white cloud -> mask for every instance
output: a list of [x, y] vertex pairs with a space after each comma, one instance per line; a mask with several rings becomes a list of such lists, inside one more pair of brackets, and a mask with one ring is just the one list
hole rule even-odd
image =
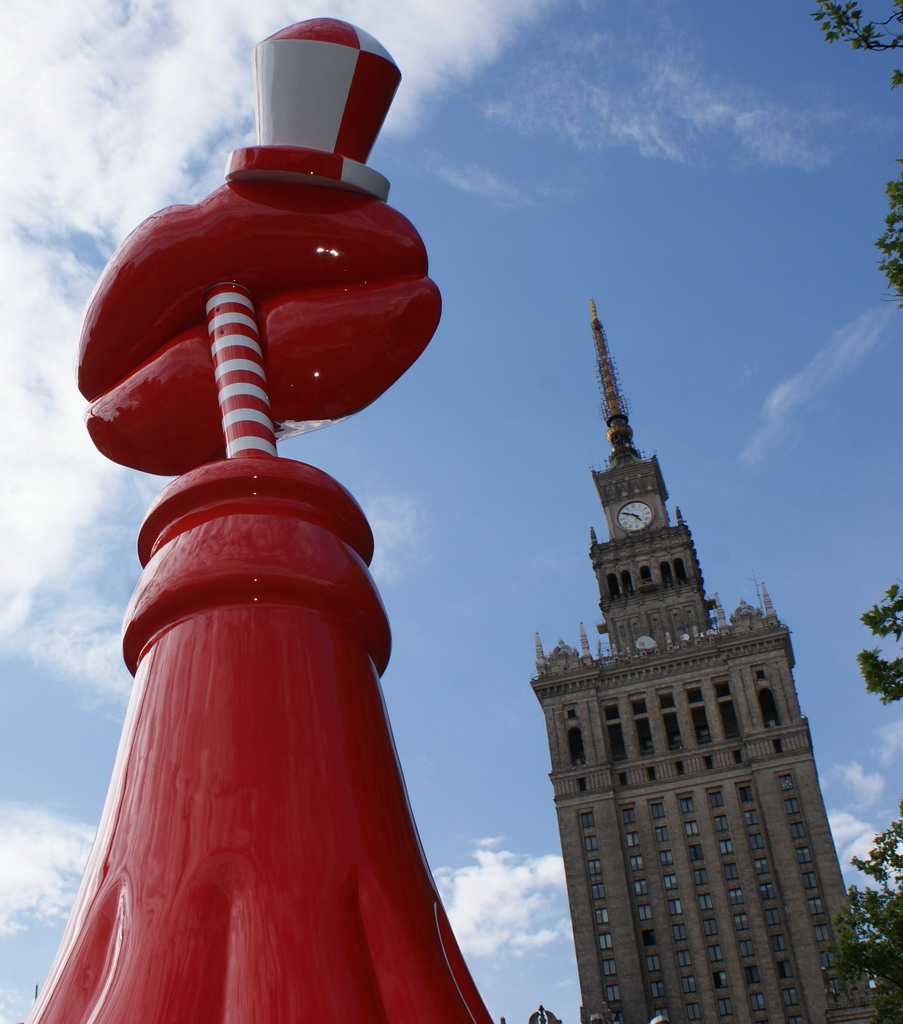
[[414, 498], [399, 494], [376, 494], [364, 497], [361, 501], [375, 538], [375, 551], [371, 570], [378, 584], [382, 586], [395, 583], [410, 571], [426, 556], [426, 519], [424, 511]]
[[14, 934], [34, 925], [59, 922], [68, 912], [94, 836], [94, 830], [85, 824], [67, 821], [41, 809], [0, 804], [0, 936]]
[[903, 753], [903, 719], [881, 726], [877, 731], [879, 739], [878, 751], [882, 764], [888, 766], [898, 759]]
[[15, 1024], [24, 1020], [27, 1013], [28, 1000], [19, 993], [9, 989], [0, 989], [0, 1024]]
[[643, 156], [687, 164], [703, 162], [703, 145], [710, 156], [722, 150], [735, 163], [810, 169], [826, 163], [827, 155], [811, 128], [821, 118], [813, 111], [801, 111], [731, 83], [707, 81], [691, 46], [679, 40], [679, 32], [662, 29], [659, 38], [628, 47], [605, 32], [559, 38], [557, 53], [528, 67], [501, 97], [484, 105], [487, 117], [511, 126], [525, 136], [553, 132], [570, 141], [578, 149], [595, 150], [617, 145], [633, 147]]
[[869, 886], [874, 887], [874, 882], [851, 866], [850, 861], [853, 856], [866, 858], [878, 831], [871, 823], [865, 822], [849, 812], [840, 810], [828, 810], [828, 818], [846, 885]]
[[[222, 168], [229, 151], [253, 140], [250, 54], [253, 44], [293, 21], [322, 14], [312, 0], [291, 4], [270, 0], [251, 5], [234, 0], [200, 0], [187, 4], [166, 0], [49, 0], [39, 8], [21, 3], [6, 10], [0, 52], [0, 89], [11, 99], [0, 122], [0, 150], [10, 156], [0, 164], [0, 273], [4, 282], [4, 321], [0, 331], [0, 401], [5, 419], [0, 455], [4, 468], [0, 512], [5, 559], [0, 585], [0, 638], [7, 647], [108, 692], [122, 691], [120, 668], [111, 653], [122, 612], [103, 598], [109, 576], [121, 572], [120, 563], [134, 567], [133, 540], [111, 542], [105, 528], [129, 491], [128, 476], [94, 452], [82, 423], [83, 404], [74, 386], [72, 367], [83, 305], [102, 264], [125, 234], [163, 204], [195, 201], [222, 183]], [[401, 65], [405, 77], [387, 126], [388, 134], [414, 131], [431, 98], [471, 77], [513, 43], [519, 29], [542, 15], [556, 0], [528, 0], [515, 6], [500, 0], [463, 0], [453, 8], [439, 0], [403, 0], [388, 6], [376, 0], [337, 0], [330, 13], [375, 31]], [[389, 579], [405, 559], [383, 538], [382, 571]], [[399, 531], [413, 531], [412, 514], [398, 515]]]
[[496, 849], [499, 840], [482, 840], [476, 844], [474, 855], [475, 864], [458, 869], [442, 868], [434, 873], [454, 931], [464, 954], [482, 957], [496, 957], [506, 952], [519, 955], [554, 943], [568, 934], [567, 911], [564, 896], [564, 874], [561, 856], [551, 855], [534, 857]]
[[881, 305], [865, 312], [854, 321], [836, 331], [831, 341], [818, 351], [802, 371], [775, 387], [764, 402], [761, 412], [762, 423], [740, 456], [745, 462], [754, 463], [762, 460], [776, 443], [785, 441], [794, 431], [795, 421], [805, 409], [811, 406], [818, 396], [843, 374], [851, 370], [876, 348], [896, 310], [895, 306]]
[[502, 179], [491, 170], [475, 163], [471, 163], [463, 166], [454, 166], [434, 156], [429, 162], [432, 170], [441, 180], [461, 191], [495, 201], [507, 206], [518, 206], [531, 205], [533, 200], [528, 194]]
[[875, 804], [882, 794], [884, 789], [886, 780], [879, 772], [867, 772], [861, 763], [855, 761], [844, 764], [833, 765], [828, 776], [833, 779], [837, 779], [850, 790], [853, 800], [860, 806], [867, 807]]

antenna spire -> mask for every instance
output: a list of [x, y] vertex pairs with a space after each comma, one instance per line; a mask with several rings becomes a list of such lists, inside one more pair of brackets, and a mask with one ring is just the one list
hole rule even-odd
[[615, 365], [610, 353], [604, 329], [598, 317], [594, 300], [590, 300], [591, 324], [595, 345], [597, 366], [602, 400], [602, 410], [604, 419], [608, 428], [607, 437], [612, 449], [611, 463], [631, 461], [641, 458], [633, 444], [633, 431], [628, 422], [628, 406], [622, 392]]

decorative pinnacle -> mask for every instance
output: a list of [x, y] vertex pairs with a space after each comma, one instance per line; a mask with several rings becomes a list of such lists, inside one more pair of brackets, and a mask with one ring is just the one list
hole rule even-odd
[[590, 299], [591, 325], [596, 349], [597, 365], [602, 401], [602, 411], [607, 427], [607, 437], [612, 449], [612, 460], [618, 462], [640, 458], [632, 443], [633, 433], [628, 421], [628, 405], [622, 393], [615, 365], [611, 357], [605, 333], [597, 314], [595, 302]]

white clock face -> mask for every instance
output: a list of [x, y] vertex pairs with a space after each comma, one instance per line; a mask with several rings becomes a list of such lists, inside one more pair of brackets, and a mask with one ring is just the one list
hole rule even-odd
[[647, 527], [653, 519], [652, 509], [645, 503], [638, 501], [632, 501], [623, 506], [618, 513], [617, 520], [620, 526], [628, 531], [638, 531]]

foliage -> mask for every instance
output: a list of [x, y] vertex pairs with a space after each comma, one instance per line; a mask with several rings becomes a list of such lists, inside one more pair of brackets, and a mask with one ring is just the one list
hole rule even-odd
[[[841, 2], [817, 0], [817, 8], [811, 15], [819, 24], [828, 42], [845, 41], [854, 49], [878, 51], [903, 48], [903, 0], [891, 0], [891, 11], [883, 21], [863, 21], [863, 11], [857, 0], [845, 0]], [[887, 182], [886, 191], [890, 201], [890, 209], [886, 219], [886, 230], [875, 244], [884, 255], [878, 265], [885, 274], [892, 289], [903, 300], [903, 174], [898, 179]], [[897, 69], [892, 72], [891, 88], [903, 85], [903, 70]]]
[[852, 858], [853, 865], [878, 883], [878, 889], [851, 887], [848, 894], [848, 907], [838, 916], [838, 940], [835, 949], [835, 961], [840, 977], [855, 982], [865, 975], [875, 980], [872, 1001], [875, 1011], [874, 1024], [903, 1024], [903, 801], [900, 807], [901, 818], [892, 823], [888, 829], [876, 837], [874, 845], [867, 858]]
[[[867, 690], [878, 695], [882, 703], [889, 703], [903, 699], [903, 658], [899, 657], [891, 660], [882, 658], [878, 649], [860, 651], [858, 659]], [[875, 605], [861, 616], [862, 620], [870, 629], [873, 635], [885, 638], [892, 636], [899, 644], [903, 639], [903, 592], [897, 583], [887, 589], [885, 602]]]

